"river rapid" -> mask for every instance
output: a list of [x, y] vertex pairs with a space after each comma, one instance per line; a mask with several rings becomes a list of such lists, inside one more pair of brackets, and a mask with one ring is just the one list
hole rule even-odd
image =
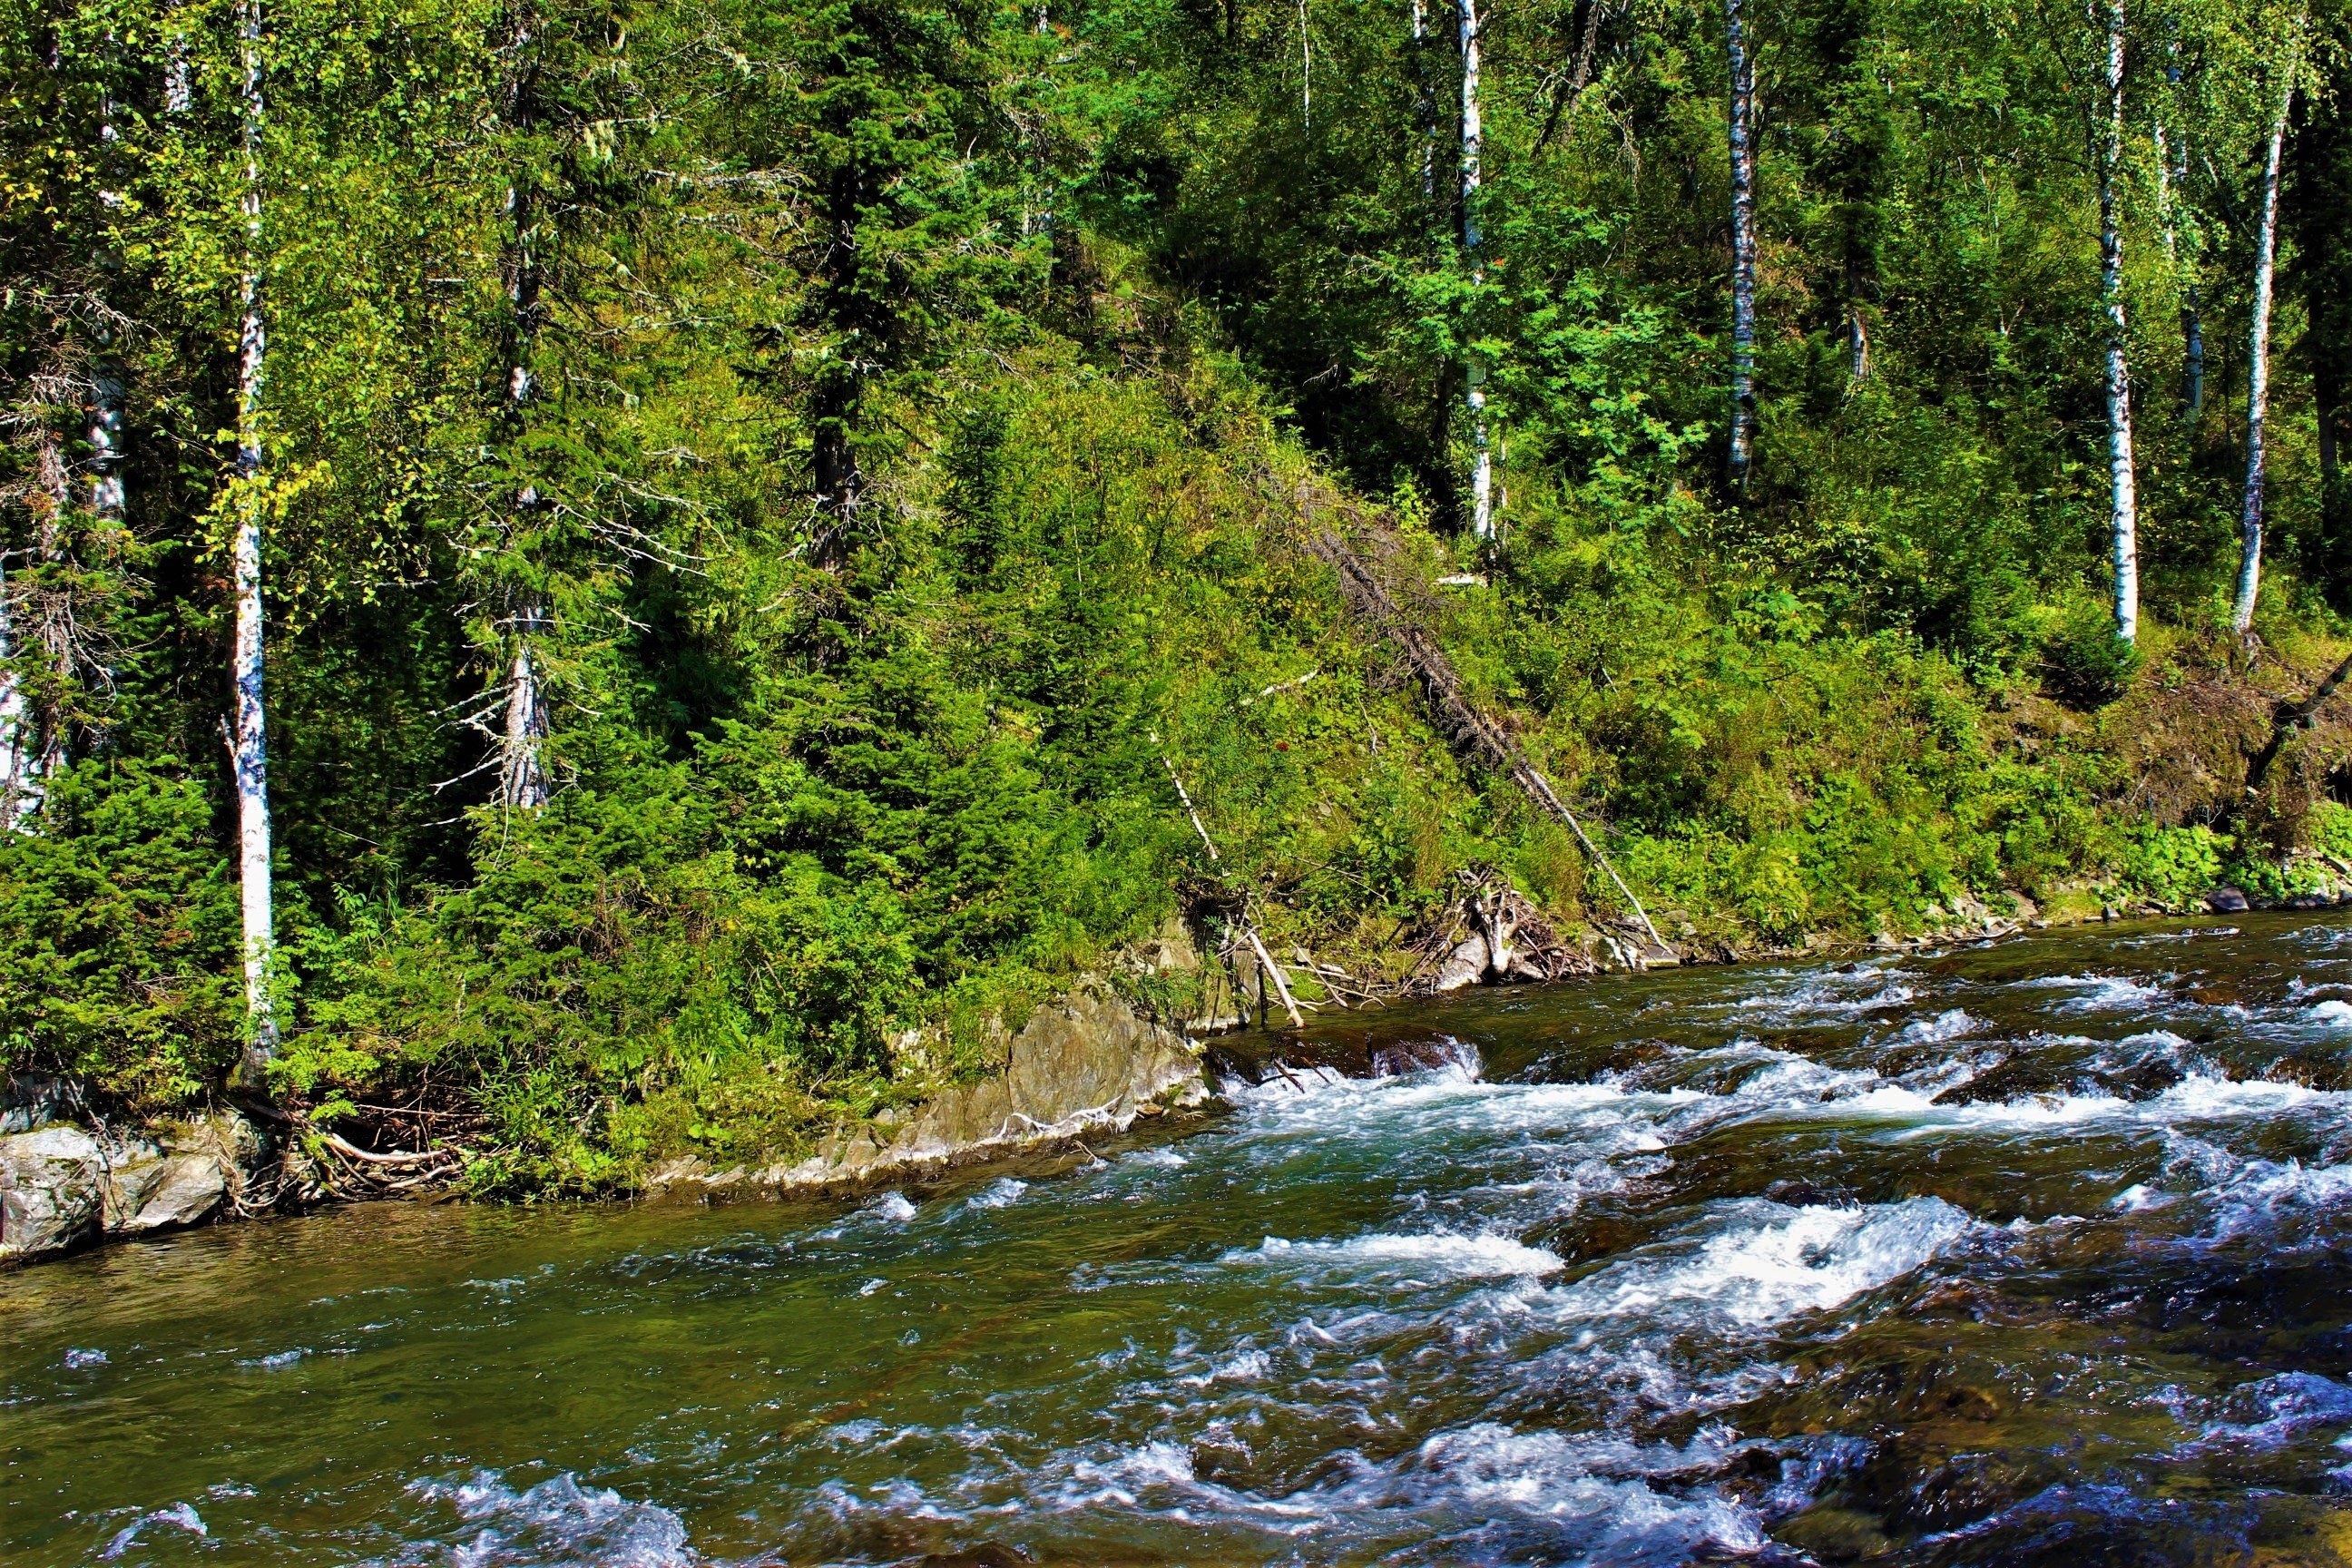
[[2352, 928], [2326, 916], [2252, 916], [2041, 937], [1946, 953], [1624, 977], [1329, 1019], [1300, 1041], [1234, 1043], [1222, 1109], [1142, 1139], [850, 1205], [362, 1206], [125, 1246], [0, 1278], [0, 1560], [14, 1564], [330, 1563], [499, 1565], [1185, 1563], [2336, 1563], [2352, 1537]]

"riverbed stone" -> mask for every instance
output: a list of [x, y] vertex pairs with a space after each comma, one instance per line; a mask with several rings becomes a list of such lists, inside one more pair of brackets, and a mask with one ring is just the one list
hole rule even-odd
[[104, 1217], [107, 1159], [98, 1141], [79, 1127], [54, 1122], [38, 1130], [0, 1139], [0, 1261], [20, 1260], [67, 1248], [99, 1232]]

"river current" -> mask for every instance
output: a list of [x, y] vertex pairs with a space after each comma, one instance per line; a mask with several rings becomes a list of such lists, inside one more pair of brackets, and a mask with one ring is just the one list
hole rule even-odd
[[1218, 1110], [1078, 1153], [856, 1204], [537, 1207], [383, 1204], [187, 1234], [0, 1276], [0, 1560], [12, 1564], [323, 1563], [500, 1565], [1359, 1563], [2338, 1563], [2352, 1551], [2352, 931], [2328, 916], [2109, 927], [1940, 953], [1624, 977], [1325, 1019], [1302, 1040], [1232, 1042]]

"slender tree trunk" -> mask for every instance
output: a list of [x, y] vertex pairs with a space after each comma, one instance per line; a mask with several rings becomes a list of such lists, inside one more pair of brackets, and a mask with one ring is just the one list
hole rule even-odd
[[101, 345], [101, 357], [93, 369], [93, 401], [88, 435], [91, 450], [90, 509], [102, 527], [120, 527], [127, 515], [127, 491], [122, 471], [122, 440], [125, 391], [124, 371], [119, 360], [111, 355], [111, 332]]
[[[54, 606], [39, 616], [36, 633], [47, 675], [47, 689], [37, 712], [28, 701], [20, 679], [12, 678], [13, 694], [20, 711], [16, 733], [18, 762], [17, 825], [26, 827], [46, 796], [48, 783], [68, 765], [70, 720], [68, 702], [74, 673], [70, 605], [60, 615]], [[61, 439], [55, 426], [45, 417], [38, 434], [35, 462], [37, 505], [36, 550], [42, 562], [54, 565], [65, 560], [66, 529], [72, 502], [72, 489]]]
[[[126, 495], [122, 469], [122, 444], [126, 375], [117, 353], [116, 331], [103, 300], [100, 298], [95, 362], [92, 368], [90, 416], [87, 434], [90, 450], [90, 509], [102, 528], [119, 527], [126, 513]], [[100, 156], [110, 173], [120, 139], [111, 91], [102, 90], [100, 100]], [[110, 212], [121, 206], [124, 199], [121, 191], [102, 188], [100, 193], [100, 205]]]
[[[2185, 418], [2193, 425], [2200, 418], [2205, 394], [2205, 352], [2198, 267], [2200, 249], [2193, 224], [2184, 240], [2179, 221], [2179, 203], [2188, 180], [2188, 145], [2186, 134], [2169, 136], [2160, 120], [2154, 132], [2160, 223], [2168, 269], [2179, 282], [2180, 292], [2179, 320], [2183, 343], [2183, 395]], [[2168, 45], [2167, 83], [2176, 100], [2183, 79], [2176, 42]]]
[[1755, 186], [1754, 65], [1745, 17], [1746, 0], [1725, 0], [1726, 37], [1729, 71], [1728, 134], [1731, 172], [1731, 218], [1733, 245], [1731, 404], [1727, 469], [1734, 488], [1745, 488], [1752, 461], [1756, 420], [1754, 377], [1756, 240]]
[[0, 833], [15, 831], [28, 825], [35, 802], [31, 733], [25, 694], [16, 668], [15, 603], [5, 576], [5, 553], [0, 552]]
[[2116, 636], [2126, 643], [2136, 642], [2138, 616], [2138, 567], [2137, 547], [2137, 506], [2118, 193], [2123, 152], [2126, 25], [2124, 0], [2109, 0], [2106, 7], [2105, 132], [2099, 163], [2099, 198], [2101, 226], [2102, 299], [2107, 320], [2105, 353], [2105, 397], [2109, 436], [2112, 552]]
[[[527, 594], [505, 619], [512, 650], [504, 675], [504, 727], [499, 740], [496, 804], [507, 809], [534, 811], [546, 805], [551, 790], [542, 750], [550, 728], [538, 652], [548, 617], [535, 594]], [[531, 357], [543, 314], [543, 279], [536, 232], [541, 209], [530, 168], [520, 169], [506, 193], [511, 227], [506, 266], [510, 311], [508, 331], [508, 370], [499, 417], [500, 441], [510, 457], [520, 449], [537, 388]], [[531, 8], [519, 0], [512, 16], [506, 120], [509, 130], [527, 138], [538, 120], [536, 30]], [[513, 491], [508, 533], [510, 542], [529, 529], [543, 500], [534, 485], [520, 483]]]
[[274, 945], [271, 834], [266, 765], [261, 531], [264, 461], [260, 427], [266, 344], [262, 294], [261, 137], [264, 116], [261, 0], [243, 0], [241, 20], [244, 84], [242, 140], [246, 161], [243, 202], [248, 251], [242, 282], [236, 461], [237, 497], [233, 556], [236, 623], [233, 671], [235, 706], [234, 760], [240, 823], [244, 971], [250, 1032], [241, 1076], [247, 1088], [260, 1089], [278, 1037], [270, 997]]
[[2242, 502], [2242, 554], [2232, 620], [2233, 629], [2242, 636], [2250, 632], [2258, 594], [2263, 546], [2265, 463], [2265, 423], [2269, 378], [2270, 342], [2281, 168], [2287, 120], [2294, 92], [2294, 72], [2290, 59], [2286, 86], [2283, 89], [2268, 142], [2258, 234], [2250, 347], [2246, 456], [2247, 463]]
[[[1462, 71], [1461, 145], [1462, 239], [1465, 259], [1475, 291], [1482, 289], [1484, 281], [1480, 203], [1482, 178], [1483, 127], [1480, 97], [1481, 50], [1480, 26], [1475, 0], [1459, 0], [1459, 35]], [[1474, 536], [1488, 546], [1498, 542], [1494, 510], [1494, 472], [1485, 392], [1486, 367], [1479, 350], [1470, 349], [1466, 368], [1466, 400], [1474, 450], [1472, 481]], [[1478, 325], [1476, 295], [1474, 291], [1470, 326], [1475, 338]]]
[[1410, 12], [1413, 65], [1416, 81], [1415, 117], [1421, 134], [1421, 177], [1424, 207], [1433, 212], [1436, 206], [1436, 154], [1439, 123], [1428, 58], [1429, 33], [1424, 0], [1412, 0]]

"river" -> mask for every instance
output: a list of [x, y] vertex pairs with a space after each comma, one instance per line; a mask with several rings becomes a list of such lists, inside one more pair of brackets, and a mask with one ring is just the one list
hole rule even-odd
[[1468, 997], [1320, 1022], [1262, 1085], [1230, 1079], [1221, 1109], [1139, 1140], [854, 1205], [365, 1205], [121, 1247], [0, 1277], [0, 1562], [62, 1563], [724, 1564], [1562, 1563], [2336, 1563], [2352, 1532], [2352, 927], [2315, 914], [2133, 925], [1866, 961], [1685, 971]]

